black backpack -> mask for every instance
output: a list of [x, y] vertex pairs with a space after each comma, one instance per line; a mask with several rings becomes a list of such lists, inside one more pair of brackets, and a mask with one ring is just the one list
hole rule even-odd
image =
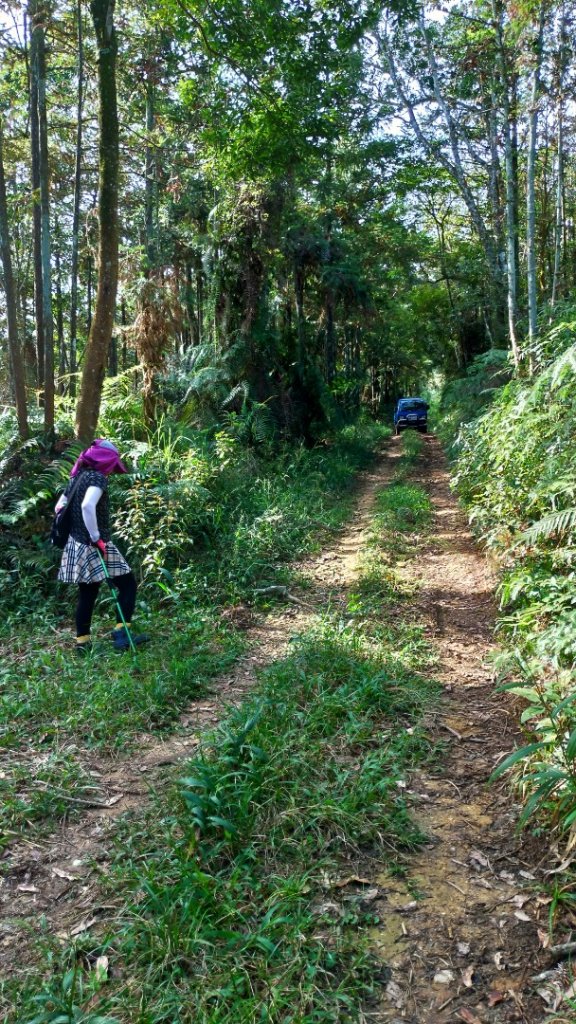
[[64, 494], [67, 499], [66, 504], [54, 515], [50, 533], [50, 541], [52, 545], [60, 549], [64, 548], [67, 542], [70, 532], [70, 517], [72, 505], [72, 500], [77, 489], [82, 474], [79, 472], [75, 479], [69, 482], [65, 489]]

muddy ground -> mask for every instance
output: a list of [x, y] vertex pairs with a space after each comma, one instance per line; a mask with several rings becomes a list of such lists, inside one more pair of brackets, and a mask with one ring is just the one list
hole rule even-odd
[[[417, 819], [431, 839], [412, 859], [405, 880], [391, 879], [383, 864], [362, 864], [362, 873], [370, 872], [372, 906], [380, 921], [372, 933], [374, 951], [382, 963], [387, 983], [382, 1001], [366, 1009], [365, 1022], [428, 1024], [463, 1021], [469, 1024], [541, 1023], [552, 1019], [546, 1012], [570, 986], [569, 972], [548, 949], [547, 918], [550, 900], [540, 885], [557, 865], [542, 838], [537, 841], [516, 832], [517, 810], [504, 784], [489, 787], [486, 782], [495, 765], [517, 740], [516, 711], [503, 695], [495, 692], [489, 657], [493, 644], [495, 579], [483, 554], [476, 548], [450, 490], [447, 470], [438, 441], [430, 436], [414, 476], [429, 492], [434, 511], [432, 528], [402, 571], [420, 583], [410, 614], [425, 625], [438, 659], [435, 671], [445, 691], [442, 705], [428, 720], [429, 733], [447, 748], [434, 769], [412, 775], [407, 794]], [[68, 939], [113, 917], [115, 908], [100, 903], [99, 874], [105, 872], [112, 832], [119, 815], [146, 805], [151, 789], [160, 790], [178, 761], [193, 752], [203, 731], [212, 726], [227, 705], [241, 701], [255, 681], [256, 670], [285, 654], [291, 637], [302, 631], [325, 606], [344, 602], [357, 577], [359, 556], [368, 533], [375, 492], [388, 482], [401, 449], [394, 438], [375, 468], [361, 477], [355, 514], [333, 545], [299, 566], [309, 586], [287, 594], [285, 605], [262, 621], [245, 608], [232, 613], [249, 640], [249, 651], [230, 674], [212, 684], [210, 694], [183, 714], [177, 735], [165, 741], [142, 735], [138, 753], [125, 760], [92, 759], [99, 782], [98, 806], [86, 807], [80, 822], [64, 824], [54, 834], [15, 843], [4, 853], [0, 886], [0, 974], [25, 974], [30, 970], [40, 915], [47, 931]], [[554, 942], [571, 937], [567, 920]], [[575, 1023], [576, 1013], [568, 1010], [556, 1020]], [[533, 981], [536, 974], [552, 971], [543, 981]]]

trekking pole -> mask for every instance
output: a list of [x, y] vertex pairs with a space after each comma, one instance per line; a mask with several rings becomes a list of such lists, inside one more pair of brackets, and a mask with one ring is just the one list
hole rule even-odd
[[137, 660], [137, 651], [129, 628], [124, 617], [118, 598], [118, 592], [108, 571], [106, 563], [101, 551], [97, 548], [100, 559], [106, 580], [112, 592], [117, 609], [127, 635], [130, 647], [134, 660]]

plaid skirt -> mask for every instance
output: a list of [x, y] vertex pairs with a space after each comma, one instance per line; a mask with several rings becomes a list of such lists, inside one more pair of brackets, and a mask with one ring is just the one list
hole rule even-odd
[[[58, 580], [67, 583], [96, 583], [104, 581], [105, 577], [98, 549], [90, 545], [84, 544], [70, 536], [63, 550], [61, 562], [58, 574]], [[106, 545], [107, 552], [106, 564], [109, 575], [113, 577], [124, 575], [131, 571], [129, 566], [117, 548], [112, 542], [108, 541]]]

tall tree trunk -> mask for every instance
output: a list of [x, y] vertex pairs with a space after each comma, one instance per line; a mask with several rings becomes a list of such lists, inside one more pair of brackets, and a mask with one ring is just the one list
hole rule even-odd
[[48, 138], [46, 92], [45, 19], [48, 13], [40, 0], [33, 0], [33, 18], [31, 27], [32, 51], [36, 67], [31, 71], [37, 85], [37, 108], [38, 120], [41, 233], [42, 293], [42, 315], [44, 342], [44, 428], [47, 435], [52, 435], [54, 430], [54, 336], [52, 301], [50, 210], [49, 187]]
[[43, 292], [41, 234], [42, 230], [40, 196], [40, 154], [38, 108], [38, 61], [37, 56], [38, 34], [34, 32], [34, 21], [36, 14], [37, 0], [29, 0], [28, 17], [30, 24], [30, 52], [29, 97], [32, 201], [34, 265], [34, 313], [36, 329], [36, 347], [37, 381], [41, 404], [43, 404], [43, 393], [45, 374], [45, 355], [44, 328], [42, 312], [42, 300]]
[[75, 156], [74, 189], [71, 254], [70, 317], [70, 396], [76, 397], [77, 349], [78, 297], [79, 228], [80, 224], [81, 184], [81, 174], [83, 147], [83, 111], [84, 65], [83, 30], [81, 0], [77, 0], [77, 42], [78, 46], [77, 77], [76, 139]]
[[58, 225], [56, 222], [55, 240], [56, 302], [56, 324], [57, 346], [59, 358], [58, 389], [58, 394], [62, 396], [65, 392], [65, 377], [67, 365], [63, 320], [63, 303], [61, 279], [60, 235], [58, 229]]
[[149, 71], [146, 86], [146, 130], [147, 138], [145, 168], [145, 227], [146, 249], [146, 266], [147, 274], [155, 268], [157, 260], [157, 247], [155, 227], [156, 185], [156, 156], [152, 142], [152, 135], [155, 125], [155, 113], [154, 108], [155, 88], [151, 70]]
[[76, 434], [81, 441], [89, 441], [94, 437], [98, 420], [107, 354], [113, 327], [118, 281], [118, 255], [119, 233], [118, 204], [119, 152], [116, 74], [117, 40], [113, 22], [114, 0], [91, 0], [90, 8], [98, 45], [99, 124], [100, 128], [99, 154], [100, 160], [99, 187], [99, 263], [97, 299], [84, 360], [80, 392], [76, 413]]
[[512, 120], [515, 115], [510, 102], [510, 85], [503, 32], [503, 7], [502, 0], [493, 0], [493, 11], [496, 28], [497, 56], [501, 82], [504, 129], [505, 172], [506, 192], [506, 246], [508, 333], [514, 362], [517, 369], [520, 363], [520, 352], [516, 329], [518, 298], [517, 225], [517, 163], [514, 159], [513, 134], [514, 130]]
[[92, 290], [93, 292], [92, 285], [93, 279], [92, 268], [93, 266], [91, 254], [89, 252], [87, 260], [87, 283], [86, 306], [86, 330], [88, 337], [90, 333], [92, 324]]
[[555, 304], [559, 292], [564, 234], [564, 209], [565, 193], [564, 170], [564, 81], [567, 59], [568, 40], [566, 7], [563, 1], [561, 5], [560, 18], [558, 58], [557, 79], [557, 123], [556, 130], [557, 152], [557, 164], [555, 220], [554, 259], [551, 300], [551, 305]]
[[127, 340], [126, 327], [127, 323], [126, 306], [125, 298], [122, 296], [121, 303], [121, 312], [120, 316], [122, 329], [122, 371], [126, 370], [128, 365], [127, 354]]
[[528, 308], [529, 344], [531, 354], [537, 337], [537, 289], [536, 266], [536, 236], [535, 184], [536, 152], [540, 90], [540, 74], [542, 59], [542, 48], [545, 14], [545, 1], [540, 6], [537, 36], [534, 47], [534, 62], [529, 113], [529, 131], [527, 161], [527, 195], [526, 200], [527, 217], [526, 238], [527, 262]]
[[195, 256], [196, 297], [197, 328], [198, 334], [198, 344], [202, 344], [204, 332], [204, 286], [205, 278], [201, 250], [197, 249]]
[[306, 334], [304, 308], [305, 276], [305, 272], [303, 267], [295, 263], [294, 272], [295, 297], [297, 330], [297, 360], [298, 370], [301, 377], [303, 376], [304, 372], [306, 352]]
[[12, 264], [9, 235], [9, 228], [3, 155], [3, 144], [2, 123], [0, 119], [0, 255], [3, 271], [8, 333], [8, 343], [19, 434], [20, 438], [24, 440], [28, 437], [28, 428], [26, 402], [24, 366], [18, 338], [17, 303]]
[[327, 384], [330, 386], [334, 382], [336, 371], [336, 341], [334, 311], [334, 295], [332, 289], [327, 289], [325, 293], [325, 316], [326, 320], [325, 333], [325, 371]]

